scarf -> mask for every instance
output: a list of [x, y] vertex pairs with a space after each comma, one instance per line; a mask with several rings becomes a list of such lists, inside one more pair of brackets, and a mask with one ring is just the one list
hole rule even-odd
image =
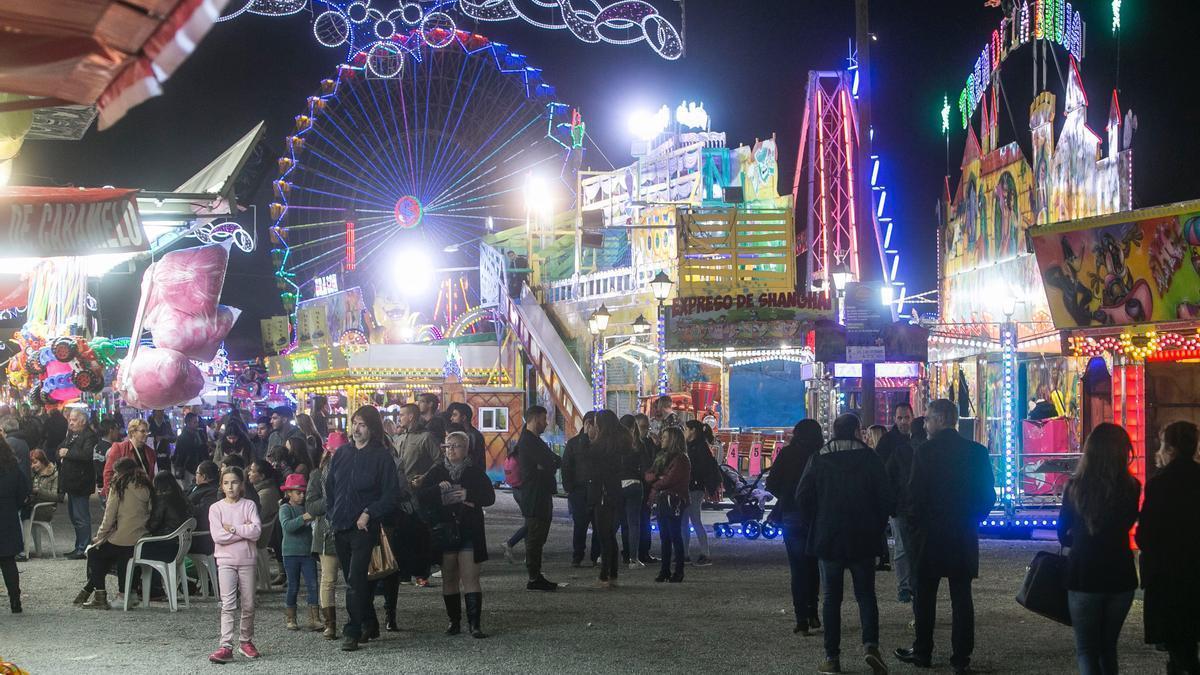
[[470, 461], [467, 457], [457, 464], [451, 463], [447, 457], [443, 456], [442, 462], [448, 473], [450, 478], [450, 482], [458, 484], [465, 469], [469, 465]]

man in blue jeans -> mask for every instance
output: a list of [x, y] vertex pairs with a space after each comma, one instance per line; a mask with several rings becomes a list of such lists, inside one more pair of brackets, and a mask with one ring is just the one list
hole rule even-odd
[[72, 559], [82, 559], [91, 539], [90, 497], [96, 491], [93, 458], [93, 452], [97, 442], [95, 435], [88, 426], [88, 416], [83, 408], [71, 408], [67, 418], [67, 433], [55, 454], [59, 462], [59, 488], [67, 497], [68, 512], [75, 531], [74, 551], [66, 557]]
[[807, 551], [818, 558], [822, 584], [825, 659], [818, 668], [819, 673], [840, 673], [840, 616], [845, 570], [850, 572], [861, 621], [864, 659], [875, 675], [888, 673], [879, 649], [879, 619], [874, 583], [875, 559], [887, 519], [894, 507], [894, 501], [882, 460], [859, 439], [860, 425], [857, 415], [844, 414], [833, 422], [833, 437], [810, 462], [801, 479], [796, 495], [801, 520], [809, 526]]

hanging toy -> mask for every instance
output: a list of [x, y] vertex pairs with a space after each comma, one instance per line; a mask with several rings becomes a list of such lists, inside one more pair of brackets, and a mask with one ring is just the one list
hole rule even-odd
[[65, 363], [73, 361], [79, 355], [79, 350], [76, 338], [70, 337], [59, 337], [54, 340], [49, 348], [55, 359]]

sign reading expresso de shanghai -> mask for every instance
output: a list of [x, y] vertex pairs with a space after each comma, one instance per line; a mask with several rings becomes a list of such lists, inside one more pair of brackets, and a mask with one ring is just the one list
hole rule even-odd
[[801, 345], [814, 320], [831, 317], [830, 298], [818, 293], [768, 293], [678, 297], [668, 308], [666, 320], [666, 348], [673, 350], [739, 348], [779, 348], [781, 344]]
[[142, 226], [136, 204], [136, 189], [93, 189], [14, 187], [0, 190], [0, 258], [31, 257], [80, 256], [102, 253], [116, 253], [145, 251], [149, 249], [149, 243]]

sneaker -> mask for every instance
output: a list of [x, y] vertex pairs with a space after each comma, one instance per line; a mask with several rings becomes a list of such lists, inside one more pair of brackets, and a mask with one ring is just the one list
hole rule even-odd
[[66, 559], [71, 560], [80, 560], [86, 558], [86, 554], [82, 551], [73, 551], [65, 556]]
[[503, 552], [506, 562], [510, 564], [514, 564], [513, 551], [513, 547], [506, 542], [503, 545]]
[[430, 578], [439, 579], [443, 578], [442, 577], [442, 571], [439, 569], [431, 574]]
[[242, 642], [239, 647], [239, 653], [247, 658], [256, 659], [260, 657], [260, 654], [252, 642]]
[[15, 562], [24, 563], [29, 561], [28, 555], [22, 552], [18, 554], [15, 558]]
[[694, 565], [694, 566], [699, 567], [703, 567], [710, 566], [714, 563], [706, 556], [702, 555], [698, 557], [698, 558]]
[[864, 651], [864, 659], [866, 663], [872, 670], [873, 675], [887, 675], [888, 669], [877, 646], [872, 645], [866, 647]]
[[818, 667], [817, 672], [821, 674], [832, 674], [841, 673], [840, 664], [839, 659], [831, 659], [827, 658], [821, 662], [821, 663]]
[[552, 592], [557, 590], [558, 586], [556, 583], [549, 581], [543, 577], [528, 581], [526, 587], [527, 590], [536, 591], [543, 591]]
[[234, 658], [233, 650], [227, 646], [222, 646], [208, 656], [208, 660], [213, 663], [224, 664], [232, 662]]

